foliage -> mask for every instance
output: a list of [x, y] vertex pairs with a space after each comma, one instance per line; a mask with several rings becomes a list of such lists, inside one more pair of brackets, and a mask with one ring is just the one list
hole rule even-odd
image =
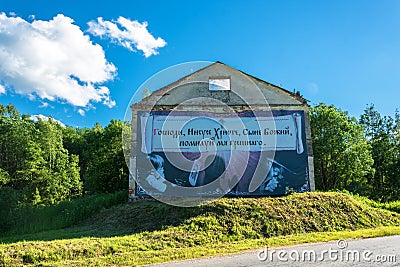
[[14, 226], [14, 219], [13, 221], [15, 211], [17, 207], [17, 196], [15, 190], [7, 186], [6, 187], [2, 186], [4, 187], [0, 187], [0, 233], [6, 231], [10, 229]]
[[13, 105], [10, 104], [6, 106], [0, 104], [0, 187], [8, 187], [15, 191], [19, 203], [25, 205], [53, 205], [65, 200], [70, 200], [81, 196], [85, 193], [107, 193], [116, 192], [127, 188], [128, 178], [128, 168], [125, 162], [122, 145], [122, 130], [127, 124], [117, 120], [111, 121], [108, 126], [104, 128], [97, 123], [92, 129], [82, 128], [64, 127], [51, 118], [45, 120], [40, 118], [36, 123], [27, 115], [21, 115]]
[[373, 175], [371, 147], [363, 132], [363, 127], [357, 123], [356, 119], [349, 116], [344, 112], [334, 107], [322, 103], [313, 107], [310, 114], [312, 138], [314, 155], [315, 180], [317, 189], [325, 190], [338, 189], [346, 189], [355, 192], [364, 193], [370, 190], [370, 186], [367, 182], [367, 176]]
[[364, 111], [360, 119], [360, 123], [365, 127], [365, 134], [372, 147], [372, 155], [374, 162], [375, 173], [369, 177], [368, 181], [372, 188], [368, 195], [372, 198], [381, 201], [389, 201], [398, 200], [400, 195], [400, 147], [399, 132], [400, 128], [399, 115], [396, 111], [395, 120], [389, 116], [381, 116], [375, 109], [373, 105], [369, 105]]
[[128, 181], [129, 171], [124, 157], [122, 145], [122, 132], [124, 125], [122, 121], [112, 120], [107, 127], [103, 128], [98, 127], [94, 133], [97, 138], [87, 138], [95, 141], [95, 143], [88, 151], [86, 157], [91, 159], [87, 162], [87, 168], [84, 176], [85, 182], [85, 188], [88, 193], [109, 193], [128, 188]]
[[[127, 191], [125, 190], [116, 193], [87, 196], [69, 201], [64, 201], [52, 206], [26, 206], [14, 207], [13, 213], [3, 220], [10, 226], [6, 230], [5, 235], [13, 236], [17, 234], [34, 233], [48, 230], [65, 228], [84, 220], [90, 216], [104, 209], [109, 208], [115, 205], [125, 203], [127, 202]], [[0, 192], [0, 207], [1, 203], [1, 190]]]
[[[91, 198], [75, 199], [83, 195], [83, 189], [88, 193], [113, 193], [127, 188], [128, 170], [122, 151], [122, 129], [127, 126], [119, 120], [112, 121], [105, 129], [97, 123], [92, 130], [87, 128], [82, 129], [62, 126], [51, 118], [34, 121], [27, 115], [21, 115], [13, 104], [5, 106], [0, 104], [0, 231], [4, 232], [12, 229], [16, 232], [49, 229], [62, 225], [64, 227], [81, 219], [99, 208], [108, 206], [112, 203], [116, 204], [114, 197], [96, 196]], [[62, 217], [57, 215], [61, 209], [64, 213]], [[119, 204], [122, 198], [118, 198]]]
[[74, 198], [75, 197], [81, 195], [82, 185], [79, 175], [79, 169], [77, 165], [77, 157], [69, 154], [67, 150], [63, 147], [62, 138], [62, 128], [58, 123], [51, 119], [45, 121], [40, 119], [36, 122], [32, 121], [27, 115], [20, 116], [19, 112], [10, 104], [6, 108], [2, 107], [3, 112], [0, 116], [0, 167], [1, 169], [0, 178], [2, 185], [13, 189], [17, 193], [20, 202], [25, 203], [47, 205]]
[[377, 208], [384, 209], [395, 212], [400, 213], [400, 202], [399, 200], [390, 202], [387, 202], [383, 203], [372, 200], [364, 196], [353, 195], [352, 197], [358, 200], [363, 202], [372, 207]]
[[93, 129], [83, 128], [83, 129], [68, 127], [64, 128], [64, 144], [68, 151], [79, 156], [80, 175], [84, 183], [84, 187], [85, 193], [91, 194], [98, 193], [110, 193], [128, 188], [128, 179], [129, 171], [124, 158], [122, 143], [122, 129], [127, 126], [122, 122], [117, 120], [113, 120], [104, 128], [99, 124], [95, 124]]
[[142, 99], [143, 99], [151, 95], [151, 93], [149, 88], [144, 88], [143, 92], [142, 93]]

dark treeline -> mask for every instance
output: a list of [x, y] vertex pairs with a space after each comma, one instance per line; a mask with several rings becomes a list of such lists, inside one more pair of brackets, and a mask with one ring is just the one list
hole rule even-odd
[[0, 105], [0, 221], [10, 217], [15, 209], [22, 206], [43, 206], [52, 205], [65, 201], [91, 194], [116, 192], [127, 188], [128, 178], [128, 169], [125, 163], [122, 148], [121, 134], [124, 123], [114, 119], [104, 128], [97, 123], [93, 128], [79, 128], [65, 127], [53, 119], [33, 121], [29, 115], [21, 115], [11, 103], [7, 105]]

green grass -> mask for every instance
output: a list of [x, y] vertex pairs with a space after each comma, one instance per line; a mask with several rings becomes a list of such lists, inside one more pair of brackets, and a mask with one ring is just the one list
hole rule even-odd
[[323, 241], [395, 234], [400, 234], [400, 214], [386, 210], [371, 207], [364, 202], [343, 193], [306, 193], [277, 198], [223, 198], [209, 204], [191, 208], [175, 207], [153, 201], [144, 201], [116, 206], [100, 212], [76, 226], [65, 229], [2, 238], [0, 248], [0, 265], [11, 266], [19, 266], [23, 264], [30, 264], [82, 266], [89, 265], [107, 266], [114, 265], [140, 265], [171, 260], [230, 253], [265, 246], [279, 246], [306, 242]]
[[28, 206], [23, 206], [14, 211], [12, 218], [8, 218], [12, 227], [6, 233], [2, 233], [1, 236], [13, 236], [28, 233], [42, 232], [48, 230], [66, 228], [84, 220], [95, 213], [103, 209], [109, 208], [118, 204], [127, 203], [127, 191], [121, 191], [121, 192], [110, 194], [101, 194], [88, 196], [70, 201], [65, 201], [53, 206], [40, 206], [36, 207]]
[[362, 196], [355, 195], [352, 197], [367, 204], [372, 207], [384, 209], [400, 213], [400, 201], [395, 201], [383, 203], [378, 202], [367, 198]]

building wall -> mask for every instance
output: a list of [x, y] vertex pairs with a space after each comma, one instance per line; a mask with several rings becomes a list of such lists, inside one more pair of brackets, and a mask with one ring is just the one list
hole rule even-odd
[[[136, 170], [137, 128], [137, 117], [138, 111], [160, 110], [169, 111], [204, 111], [218, 113], [228, 112], [232, 110], [237, 112], [250, 111], [291, 110], [303, 110], [308, 158], [308, 168], [311, 191], [315, 191], [313, 158], [309, 110], [307, 101], [298, 95], [263, 81], [225, 65], [221, 63], [216, 63], [204, 69], [194, 73], [156, 91], [150, 96], [131, 106], [132, 112], [132, 139], [130, 167], [131, 170]], [[209, 91], [208, 84], [209, 77], [217, 77], [229, 77], [231, 80], [231, 91]], [[131, 173], [129, 185], [130, 192], [132, 193], [135, 187], [134, 180], [136, 173]]]
[[[302, 106], [274, 106], [267, 109], [260, 106], [250, 110], [248, 106], [230, 106], [228, 107], [238, 112], [249, 111], [289, 110], [304, 110], [304, 118], [306, 138], [306, 142], [308, 157], [308, 166], [310, 183], [311, 191], [315, 191], [314, 172], [312, 145], [310, 124], [309, 109], [310, 108], [306, 105]], [[218, 113], [223, 113], [227, 112], [227, 106], [207, 106], [205, 102], [204, 105], [191, 106], [154, 106], [152, 110], [157, 111], [204, 111]], [[136, 170], [136, 149], [138, 149], [137, 140], [137, 115], [139, 111], [145, 111], [149, 109], [141, 108], [137, 109], [133, 108], [132, 111], [132, 140], [131, 157], [130, 166], [131, 170]], [[130, 192], [134, 192], [135, 186], [135, 173], [132, 173], [130, 179], [129, 186]]]

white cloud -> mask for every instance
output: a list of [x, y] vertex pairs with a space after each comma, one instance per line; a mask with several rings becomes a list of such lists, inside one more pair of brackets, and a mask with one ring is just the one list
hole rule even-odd
[[46, 102], [43, 102], [39, 107], [40, 108], [46, 108], [50, 105]]
[[31, 96], [35, 95], [42, 99], [46, 99], [52, 101], [61, 100], [61, 102], [67, 102], [75, 106], [85, 107], [94, 102], [100, 102], [110, 107], [114, 106], [115, 102], [111, 99], [109, 89], [101, 84], [113, 79], [116, 74], [116, 69], [114, 65], [106, 60], [104, 50], [100, 45], [92, 43], [88, 35], [85, 35], [72, 19], [61, 14], [48, 21], [35, 20], [30, 23], [19, 17], [9, 17], [4, 13], [0, 13], [0, 80], [8, 87], [12, 88], [16, 93]]
[[77, 111], [81, 116], [85, 116], [85, 111], [82, 109], [78, 109], [78, 111]]
[[92, 21], [88, 23], [89, 27], [88, 32], [96, 36], [103, 38], [110, 38], [114, 42], [132, 51], [139, 50], [143, 52], [145, 57], [158, 54], [157, 49], [164, 47], [167, 43], [163, 39], [159, 37], [157, 39], [152, 36], [147, 29], [148, 23], [146, 22], [141, 23], [136, 20], [132, 21], [121, 16], [115, 21], [104, 21], [102, 17], [97, 18], [97, 21]]
[[3, 94], [5, 94], [6, 91], [4, 86], [0, 84], [0, 95]]
[[48, 103], [46, 102], [42, 102], [42, 104], [38, 107], [41, 108], [45, 108], [49, 107], [53, 109], [54, 109], [54, 107]]
[[27, 96], [30, 101], [35, 101], [36, 99], [35, 95], [34, 95], [31, 93], [30, 92]]
[[[37, 122], [40, 118], [40, 120], [45, 121], [49, 120], [50, 117], [46, 116], [42, 114], [36, 114], [38, 115], [34, 115], [30, 116], [30, 119], [34, 121], [35, 122]], [[63, 127], [66, 127], [65, 124], [64, 124], [60, 121], [53, 118], [52, 119], [52, 120], [58, 123]]]

